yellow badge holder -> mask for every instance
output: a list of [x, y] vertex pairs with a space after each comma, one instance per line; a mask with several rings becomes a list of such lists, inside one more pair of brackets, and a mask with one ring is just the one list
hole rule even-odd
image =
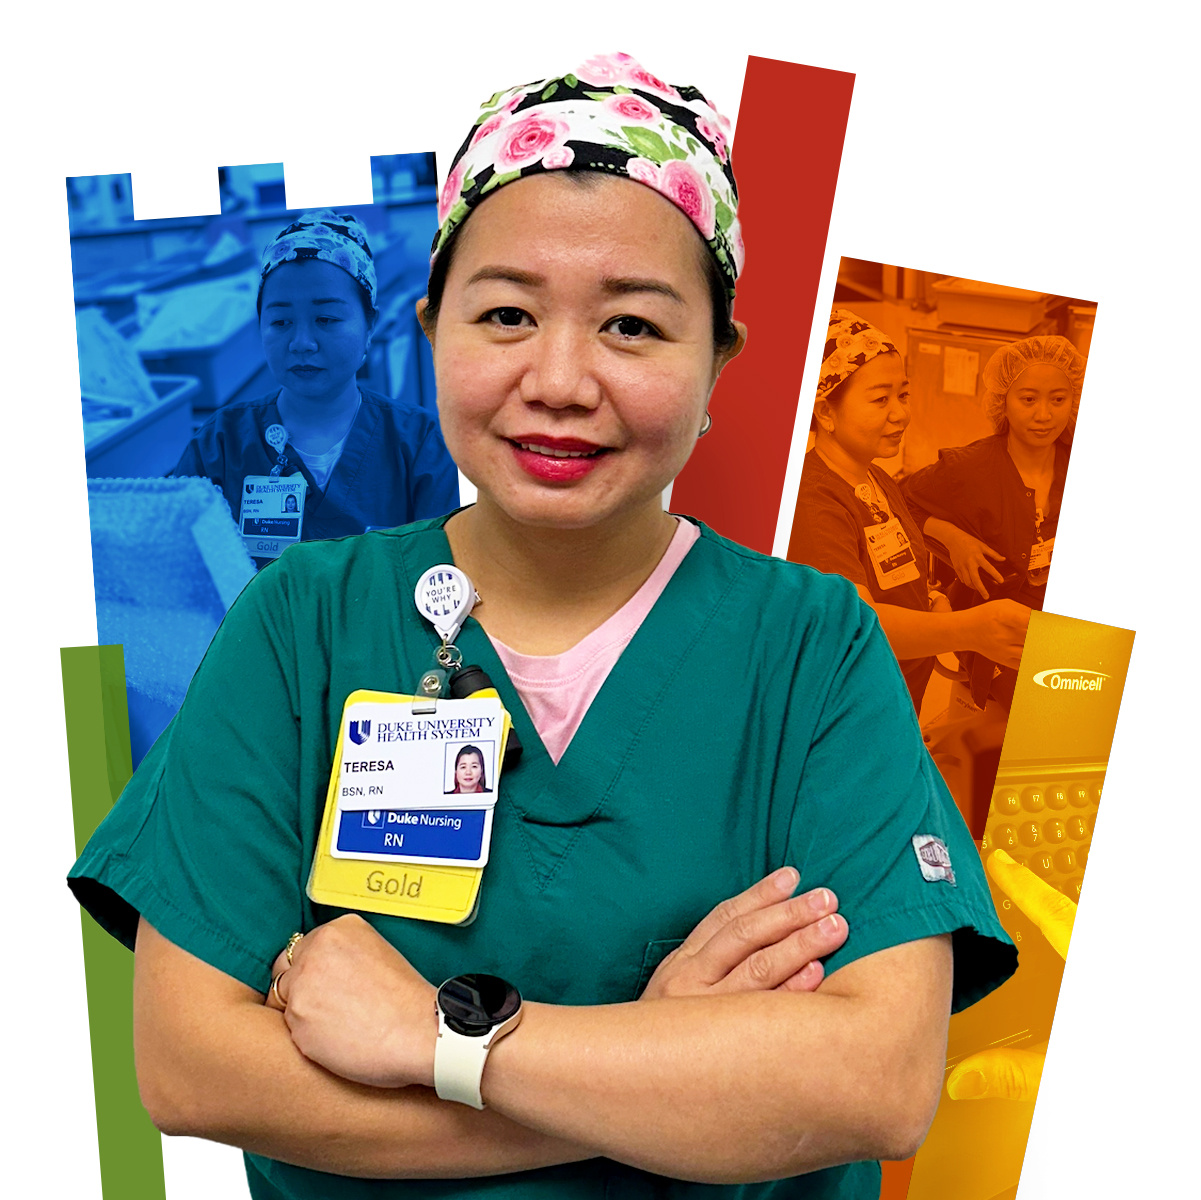
[[[479, 598], [470, 580], [457, 566], [442, 564], [424, 571], [417, 582], [413, 599], [422, 617], [432, 624], [442, 640], [434, 655], [434, 666], [421, 678], [421, 696], [359, 690], [350, 694], [345, 701], [318, 842], [306, 889], [308, 896], [318, 904], [449, 924], [468, 924], [475, 916], [484, 867], [385, 862], [336, 856], [332, 853], [338, 829], [338, 800], [349, 706], [363, 702], [411, 706], [412, 712], [432, 712], [442, 696], [449, 671], [462, 666], [462, 656], [452, 643]], [[500, 705], [503, 718], [494, 790], [499, 790], [499, 780], [512, 730], [511, 714]], [[497, 691], [476, 668], [478, 681], [489, 685], [469, 691], [470, 699], [500, 699]], [[521, 749], [514, 733], [512, 750], [515, 758]]]
[[[338, 825], [338, 794], [347, 724], [346, 711], [354, 703], [413, 705], [420, 697], [358, 689], [347, 697], [343, 712], [318, 843], [306, 890], [313, 902], [330, 906], [450, 924], [465, 924], [474, 916], [484, 868], [390, 863], [333, 856], [332, 851]], [[502, 764], [512, 724], [509, 713], [504, 709], [498, 764]], [[500, 699], [495, 687], [472, 692], [472, 698]]]

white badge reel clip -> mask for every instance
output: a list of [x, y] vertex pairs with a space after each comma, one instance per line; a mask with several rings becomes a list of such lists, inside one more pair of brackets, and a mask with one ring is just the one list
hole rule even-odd
[[264, 435], [267, 444], [276, 452], [277, 461], [270, 471], [271, 476], [278, 477], [282, 474], [282, 467], [287, 461], [283, 454], [283, 450], [287, 442], [288, 435], [284, 425], [276, 423], [268, 427]]
[[418, 688], [421, 698], [413, 706], [413, 713], [430, 713], [436, 711], [437, 700], [442, 693], [448, 674], [462, 665], [462, 655], [453, 642], [479, 598], [472, 583], [463, 571], [453, 565], [441, 564], [424, 571], [415, 587], [414, 600], [419, 613], [431, 623], [441, 639], [441, 644], [434, 652], [434, 665], [423, 675]]

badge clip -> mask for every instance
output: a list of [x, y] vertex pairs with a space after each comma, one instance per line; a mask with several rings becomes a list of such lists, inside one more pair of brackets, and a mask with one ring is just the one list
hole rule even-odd
[[[422, 715], [436, 712], [438, 700], [445, 689], [447, 678], [447, 669], [439, 664], [431, 668], [423, 675], [417, 687], [413, 702], [413, 713]], [[444, 646], [435, 651], [435, 661], [439, 662], [439, 656], [444, 651], [458, 653], [456, 648]]]

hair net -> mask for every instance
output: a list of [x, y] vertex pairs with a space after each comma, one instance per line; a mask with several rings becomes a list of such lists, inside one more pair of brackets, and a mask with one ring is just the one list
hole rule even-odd
[[1070, 428], [1074, 427], [1087, 360], [1073, 344], [1064, 337], [1055, 335], [1028, 337], [1001, 347], [991, 356], [983, 370], [984, 395], [983, 400], [985, 414], [1000, 434], [1007, 431], [1006, 396], [1023, 372], [1032, 365], [1045, 364], [1056, 367], [1064, 374], [1074, 392]]

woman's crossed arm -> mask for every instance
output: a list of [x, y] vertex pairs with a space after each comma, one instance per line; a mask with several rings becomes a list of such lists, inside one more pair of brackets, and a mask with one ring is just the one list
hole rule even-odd
[[730, 1182], [781, 1177], [860, 1158], [905, 1157], [920, 1143], [935, 1109], [943, 1070], [951, 977], [949, 938], [927, 939], [868, 956], [821, 982], [819, 958], [843, 942], [847, 928], [827, 890], [782, 900], [780, 882], [771, 877], [716, 909], [657, 973], [638, 1003], [576, 1008], [528, 1003], [522, 1026], [495, 1046], [484, 1074], [485, 1112], [437, 1099], [431, 1087], [434, 1037], [433, 988], [360, 917], [343, 917], [307, 935], [279, 989], [288, 1001], [287, 1017], [262, 1003], [262, 995], [177, 948], [144, 922], [139, 931], [135, 985], [135, 1048], [144, 1103], [162, 1130], [206, 1137], [315, 1170], [369, 1177], [463, 1177], [510, 1172], [604, 1155], [660, 1174], [689, 1179]]

